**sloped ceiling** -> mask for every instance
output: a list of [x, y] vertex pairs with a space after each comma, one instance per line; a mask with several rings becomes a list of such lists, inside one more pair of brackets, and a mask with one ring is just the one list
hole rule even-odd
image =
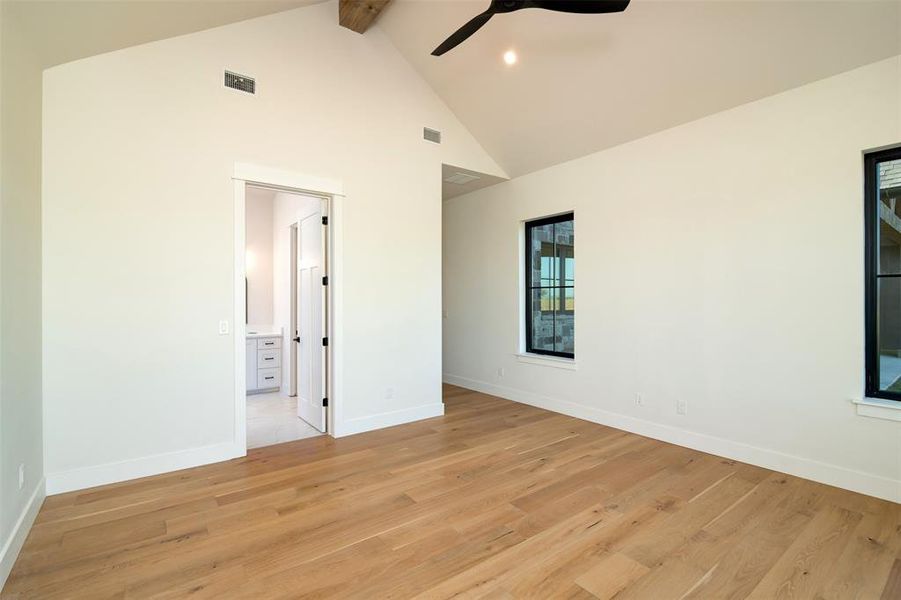
[[[531, 9], [497, 16], [467, 42], [440, 58], [429, 56], [432, 49], [465, 21], [486, 8], [489, 0], [392, 0], [377, 24], [510, 177], [531, 172], [901, 53], [901, 0], [635, 0], [624, 14], [572, 15]], [[2, 0], [3, 15], [26, 33], [45, 67], [105, 52], [311, 4], [324, 0]], [[500, 55], [513, 48], [521, 60], [507, 68]]]
[[500, 176], [483, 173], [450, 165], [442, 164], [442, 199], [445, 201], [507, 180]]
[[[394, 0], [379, 20], [380, 27], [509, 175], [518, 176], [901, 53], [901, 2], [891, 1], [679, 1], [633, 0], [626, 13], [607, 15], [571, 15], [532, 9], [496, 16], [473, 37], [441, 58], [430, 56], [430, 51], [467, 20], [487, 7], [489, 0]], [[500, 58], [508, 48], [517, 51], [520, 62], [508, 68]]]
[[48, 67], [119, 49], [220, 26], [256, 17], [319, 3], [325, 0], [48, 0], [1, 0], [4, 19], [9, 19], [26, 34], [42, 66]]

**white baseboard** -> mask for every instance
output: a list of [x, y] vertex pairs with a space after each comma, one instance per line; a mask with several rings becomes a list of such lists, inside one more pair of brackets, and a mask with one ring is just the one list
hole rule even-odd
[[334, 436], [341, 437], [421, 420], [444, 415], [444, 403], [433, 403], [395, 411], [380, 413], [374, 415], [347, 420], [336, 424]]
[[162, 454], [49, 474], [46, 475], [46, 493], [50, 495], [62, 493], [164, 473], [228, 460], [246, 455], [246, 450], [233, 442]]
[[0, 549], [0, 589], [1, 591], [12, 569], [20, 551], [24, 543], [46, 495], [45, 481], [43, 477], [38, 483], [7, 538]]
[[554, 399], [528, 392], [449, 374], [445, 374], [442, 379], [447, 383], [627, 431], [648, 437], [826, 484], [895, 502], [901, 503], [901, 481], [834, 465], [718, 437], [686, 430], [576, 403]]
[[[52, 495], [135, 479], [228, 460], [246, 455], [246, 449], [232, 442], [222, 444], [162, 454], [49, 474], [46, 475], [46, 494]], [[335, 438], [444, 415], [444, 406], [441, 402], [344, 421], [336, 426]]]

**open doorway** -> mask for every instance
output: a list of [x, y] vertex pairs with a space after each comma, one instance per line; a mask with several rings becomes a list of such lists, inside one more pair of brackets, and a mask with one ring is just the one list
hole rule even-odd
[[314, 195], [247, 184], [245, 191], [244, 215], [245, 265], [245, 305], [246, 437], [248, 449], [261, 447], [320, 435], [327, 432], [327, 401], [328, 269], [327, 198]]

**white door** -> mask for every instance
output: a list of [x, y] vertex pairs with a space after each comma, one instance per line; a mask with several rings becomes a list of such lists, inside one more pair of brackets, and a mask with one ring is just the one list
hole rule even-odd
[[297, 366], [297, 378], [298, 416], [321, 432], [326, 430], [325, 386], [325, 339], [327, 335], [326, 326], [324, 273], [324, 226], [320, 215], [316, 214], [300, 221], [298, 225], [297, 262], [297, 319], [300, 339]]
[[289, 364], [284, 368], [288, 371], [289, 391], [289, 396], [294, 397], [298, 396], [298, 385], [297, 378], [299, 371], [297, 367], [300, 347], [299, 327], [299, 311], [297, 295], [299, 288], [297, 281], [299, 273], [297, 262], [298, 257], [299, 221], [292, 224], [290, 230], [291, 243], [290, 248], [290, 300], [291, 314], [290, 321], [291, 341], [288, 356]]

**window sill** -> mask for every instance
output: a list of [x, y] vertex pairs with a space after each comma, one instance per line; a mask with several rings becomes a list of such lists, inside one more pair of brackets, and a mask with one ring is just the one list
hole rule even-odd
[[544, 366], [569, 370], [577, 370], [577, 364], [575, 360], [566, 358], [548, 356], [526, 353], [516, 353], [515, 355], [518, 361], [524, 363]]
[[901, 421], [901, 402], [876, 398], [868, 398], [851, 400], [856, 405], [857, 415], [896, 421]]

